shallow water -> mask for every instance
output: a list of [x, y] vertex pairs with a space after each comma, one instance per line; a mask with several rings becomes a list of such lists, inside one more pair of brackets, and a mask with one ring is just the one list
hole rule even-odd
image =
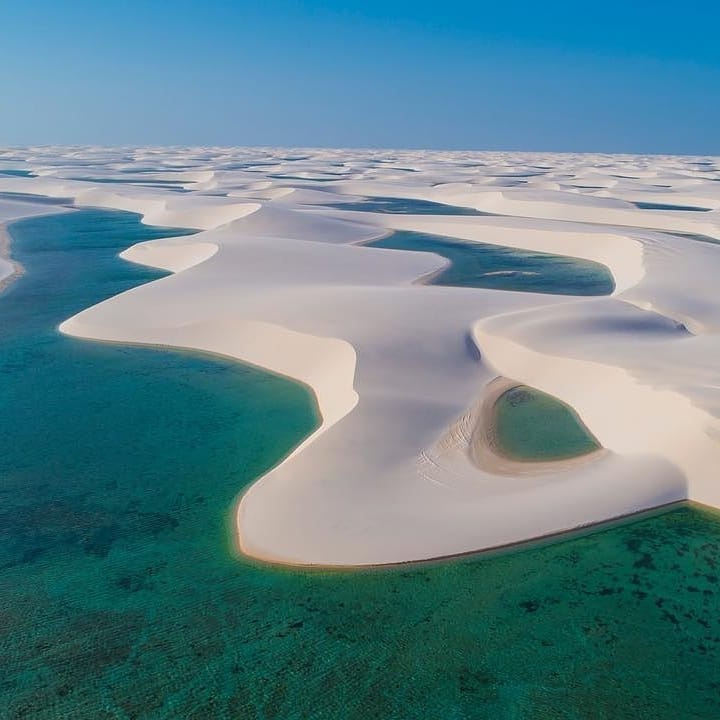
[[0, 701], [2, 718], [146, 719], [245, 718], [289, 720], [393, 718], [532, 719], [716, 718], [720, 716], [720, 525], [717, 514], [686, 507], [641, 522], [520, 552], [441, 563], [356, 572], [293, 570], [256, 565], [233, 556], [229, 532], [231, 504], [238, 491], [308, 433], [316, 422], [313, 404], [302, 386], [239, 364], [192, 354], [87, 342], [57, 335], [56, 323], [85, 306], [161, 274], [117, 259], [117, 251], [133, 242], [178, 232], [147, 228], [127, 213], [87, 211], [15, 224], [13, 252], [28, 270], [0, 299], [0, 408], [5, 421], [0, 438]]
[[31, 177], [35, 175], [31, 171], [22, 169], [14, 169], [0, 168], [0, 176], [17, 177]]
[[332, 204], [332, 208], [347, 210], [394, 214], [407, 214], [456, 215], [490, 216], [495, 214], [480, 211], [469, 207], [456, 206], [424, 200], [398, 197], [378, 197], [372, 196], [359, 201], [335, 203]]
[[707, 212], [711, 209], [694, 206], [688, 206], [669, 204], [646, 202], [635, 202], [633, 203], [638, 209], [659, 210], [682, 211]]
[[518, 386], [507, 391], [498, 398], [494, 408], [497, 440], [501, 453], [511, 458], [523, 461], [547, 461], [564, 459], [583, 455], [598, 449], [599, 445], [589, 433], [572, 409], [552, 396], [526, 386]]
[[595, 262], [546, 253], [535, 252], [488, 244], [464, 241], [453, 238], [410, 231], [396, 231], [388, 236], [367, 244], [373, 247], [430, 252], [441, 255], [452, 263], [432, 278], [432, 284], [438, 285], [588, 296], [611, 294], [614, 289], [614, 281], [608, 268]]

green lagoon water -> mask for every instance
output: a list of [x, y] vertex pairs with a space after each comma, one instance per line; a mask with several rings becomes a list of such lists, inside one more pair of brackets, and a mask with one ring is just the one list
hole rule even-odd
[[239, 490], [274, 463], [316, 425], [315, 405], [301, 385], [225, 360], [186, 353], [86, 342], [58, 335], [59, 321], [88, 305], [161, 274], [117, 259], [117, 252], [133, 242], [178, 232], [145, 227], [130, 213], [83, 211], [22, 221], [13, 227], [13, 253], [27, 270], [0, 298], [0, 539], [0, 718], [97, 720], [229, 718], [275, 720], [460, 719], [717, 719], [720, 715], [720, 525], [717, 514], [685, 506], [656, 517], [548, 545], [439, 563], [360, 571], [299, 570], [259, 565], [239, 558], [232, 552], [230, 507]]
[[544, 461], [559, 460], [583, 455], [598, 449], [599, 445], [571, 408], [552, 396], [527, 386], [518, 386], [508, 390], [499, 397], [494, 407], [497, 441], [501, 452], [508, 457], [523, 461]]
[[588, 296], [612, 294], [614, 287], [614, 280], [608, 268], [598, 263], [559, 255], [522, 250], [495, 245], [460, 240], [453, 238], [411, 231], [396, 231], [383, 238], [367, 244], [372, 247], [430, 252], [443, 256], [450, 261], [450, 265], [433, 277], [432, 284], [438, 285]]

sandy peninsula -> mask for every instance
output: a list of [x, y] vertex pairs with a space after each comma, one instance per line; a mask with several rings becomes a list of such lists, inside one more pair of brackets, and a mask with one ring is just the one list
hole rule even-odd
[[[104, 164], [92, 163], [100, 148], [73, 149], [72, 162], [63, 147], [23, 150], [32, 178], [0, 178], [0, 191], [72, 198], [75, 205], [125, 209], [143, 214], [146, 223], [199, 228], [198, 234], [141, 243], [122, 253], [127, 260], [170, 270], [174, 275], [133, 289], [70, 317], [59, 328], [69, 336], [200, 349], [251, 363], [302, 382], [313, 392], [321, 419], [318, 429], [280, 463], [239, 495], [235, 515], [239, 549], [253, 557], [278, 563], [350, 566], [414, 561], [498, 547], [609, 520], [688, 498], [720, 508], [720, 387], [717, 278], [720, 274], [720, 159], [710, 158], [394, 151], [305, 150], [289, 161], [287, 152], [271, 149], [174, 149], [161, 152], [103, 150]], [[616, 286], [611, 296], [586, 297], [433, 285], [428, 280], [447, 262], [436, 254], [371, 248], [363, 244], [400, 229], [598, 262], [610, 269]], [[521, 468], [477, 460], [477, 443], [489, 414], [480, 410], [499, 377], [547, 391], [573, 408], [604, 449], [581, 461]], [[478, 210], [477, 215], [422, 212], [368, 212], [346, 206], [367, 197], [414, 199]], [[31, 203], [13, 202], [19, 215], [39, 210]]]
[[10, 249], [10, 237], [5, 227], [0, 225], [0, 291], [9, 284], [17, 276], [21, 273], [22, 269], [20, 265], [12, 260]]

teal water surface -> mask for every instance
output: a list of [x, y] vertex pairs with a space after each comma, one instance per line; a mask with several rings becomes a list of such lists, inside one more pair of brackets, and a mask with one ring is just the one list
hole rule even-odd
[[483, 288], [586, 296], [611, 294], [614, 289], [614, 280], [608, 268], [592, 261], [489, 244], [473, 242], [419, 232], [396, 231], [387, 236], [372, 242], [367, 246], [392, 249], [431, 252], [445, 257], [451, 263], [432, 278], [433, 285]]
[[648, 202], [634, 202], [633, 204], [639, 209], [659, 210], [682, 211], [707, 212], [711, 209], [710, 208], [706, 208], [694, 206], [688, 206], [671, 204]]
[[236, 363], [193, 354], [86, 342], [57, 335], [56, 323], [87, 305], [161, 274], [119, 261], [116, 252], [136, 241], [178, 232], [140, 226], [137, 216], [97, 210], [27, 220], [13, 226], [13, 253], [27, 270], [0, 298], [0, 408], [4, 422], [0, 442], [0, 717], [14, 719], [279, 719], [534, 719], [715, 718], [720, 717], [720, 525], [717, 514], [689, 507], [594, 534], [503, 555], [470, 557], [442, 563], [359, 571], [290, 570], [250, 563], [233, 554], [229, 534], [231, 504], [239, 491], [311, 431], [317, 421], [313, 401], [300, 385]]
[[600, 446], [571, 408], [552, 396], [527, 386], [518, 386], [508, 390], [499, 397], [494, 407], [496, 438], [500, 452], [508, 457], [523, 461], [548, 461], [565, 459], [582, 455], [597, 450]]
[[478, 216], [487, 216], [495, 214], [481, 211], [472, 208], [452, 205], [419, 199], [396, 197], [388, 197], [372, 196], [361, 200], [337, 203], [332, 204], [333, 208], [348, 210], [393, 214], [469, 215]]
[[0, 168], [0, 176], [17, 177], [31, 177], [35, 175], [31, 171], [22, 169], [6, 169]]

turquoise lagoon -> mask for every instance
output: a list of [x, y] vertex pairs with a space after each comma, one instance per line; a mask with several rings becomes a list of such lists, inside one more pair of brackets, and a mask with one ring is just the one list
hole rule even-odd
[[614, 280], [608, 268], [596, 262], [546, 253], [515, 249], [497, 245], [473, 242], [419, 232], [396, 231], [385, 237], [367, 244], [373, 247], [437, 253], [450, 261], [450, 265], [433, 276], [431, 284], [440, 285], [576, 295], [610, 295], [614, 289]]
[[31, 171], [22, 169], [16, 169], [0, 168], [0, 176], [15, 177], [32, 177], [33, 173]]
[[481, 211], [472, 208], [460, 206], [455, 206], [437, 202], [410, 198], [373, 196], [359, 200], [335, 203], [330, 206], [337, 209], [392, 214], [412, 214], [489, 216], [494, 214]]
[[302, 385], [230, 361], [189, 353], [86, 342], [58, 335], [57, 323], [84, 307], [161, 274], [117, 259], [117, 252], [133, 242], [179, 232], [143, 226], [132, 214], [90, 210], [22, 221], [13, 226], [13, 253], [27, 270], [0, 298], [0, 406], [3, 422], [0, 445], [0, 702], [3, 718], [158, 719], [488, 719], [716, 718], [720, 716], [720, 525], [717, 514], [689, 506], [613, 528], [505, 554], [472, 556], [444, 562], [356, 571], [293, 569], [256, 564], [233, 553], [231, 506], [239, 491], [297, 444], [318, 423], [314, 403]]
[[707, 212], [711, 210], [711, 208], [706, 208], [694, 206], [688, 206], [671, 204], [648, 202], [634, 202], [632, 204], [639, 209], [656, 210], [684, 211]]

